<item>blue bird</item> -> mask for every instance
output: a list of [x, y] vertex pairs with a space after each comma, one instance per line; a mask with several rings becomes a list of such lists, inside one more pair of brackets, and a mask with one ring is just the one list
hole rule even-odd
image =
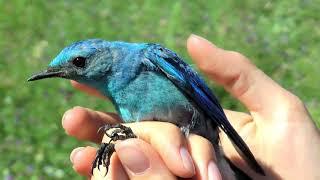
[[95, 88], [103, 94], [110, 98], [120, 116], [125, 123], [149, 120], [169, 122], [177, 125], [186, 136], [190, 133], [195, 133], [208, 139], [213, 145], [216, 152], [217, 162], [223, 177], [227, 178], [233, 173], [224, 156], [219, 143], [219, 128], [223, 130], [228, 136], [241, 156], [253, 170], [263, 175], [264, 172], [245, 143], [228, 121], [218, 100], [197, 73], [174, 52], [158, 44], [148, 43], [143, 43], [111, 42], [98, 39], [91, 39], [73, 43], [62, 50], [49, 65], [46, 70], [32, 76], [28, 81], [32, 81], [46, 78], [57, 77], [71, 79]]

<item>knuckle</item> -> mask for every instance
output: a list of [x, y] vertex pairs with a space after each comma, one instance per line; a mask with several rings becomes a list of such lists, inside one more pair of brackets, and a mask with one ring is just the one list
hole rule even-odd
[[236, 59], [246, 59], [245, 56], [240, 53], [236, 51], [228, 51], [229, 56]]
[[[188, 141], [189, 145], [192, 150], [192, 151], [197, 157], [201, 156], [204, 158], [213, 158], [216, 162], [216, 153], [213, 145], [208, 139], [201, 136], [194, 134], [190, 134], [192, 135], [188, 136]], [[216, 149], [217, 151], [220, 149]]]
[[203, 61], [199, 63], [198, 64], [199, 69], [203, 72], [209, 74], [207, 73], [211, 73], [214, 65], [213, 63], [209, 62], [211, 60], [205, 60], [207, 61]]
[[176, 134], [181, 134], [181, 132], [180, 128], [179, 128], [175, 125], [171, 123], [165, 123], [164, 126], [166, 126], [162, 129], [164, 130], [163, 133], [165, 135], [171, 134], [174, 135], [172, 134], [178, 135]]
[[211, 152], [211, 150], [214, 151], [214, 148], [211, 142], [206, 138], [202, 136], [194, 134], [190, 134], [190, 136], [188, 138], [190, 142], [199, 145], [197, 144], [202, 144], [200, 145], [209, 149]]
[[179, 145], [183, 143], [184, 139], [184, 137], [180, 129], [176, 125], [169, 123], [164, 123], [164, 125], [165, 126], [161, 127], [161, 132], [160, 130], [157, 138], [155, 139], [160, 140], [166, 139], [166, 143], [171, 144]]
[[303, 108], [304, 110], [305, 106], [305, 105], [303, 101], [297, 96], [289, 92], [288, 95], [289, 93], [288, 97], [289, 101], [289, 107], [293, 109], [301, 109]]
[[228, 52], [230, 59], [232, 59], [240, 61], [244, 63], [251, 64], [247, 57], [240, 53], [235, 51], [228, 51]]
[[280, 105], [280, 110], [281, 108], [283, 112], [286, 112], [288, 117], [287, 118], [288, 120], [297, 119], [293, 117], [297, 115], [297, 113], [303, 113], [307, 110], [306, 109], [304, 102], [297, 96], [290, 92], [286, 90], [281, 101], [283, 102], [281, 106]]
[[[173, 143], [170, 141], [176, 141], [176, 143], [181, 143], [183, 137], [181, 132], [179, 128], [175, 125], [171, 123], [166, 122], [150, 121], [143, 121], [145, 122], [134, 123], [130, 123], [129, 127], [131, 127], [132, 128], [134, 133], [144, 140], [148, 142], [151, 142], [151, 144], [159, 144], [157, 143], [159, 140], [163, 141], [163, 139], [167, 139], [167, 143]], [[142, 125], [145, 128], [141, 128]]]

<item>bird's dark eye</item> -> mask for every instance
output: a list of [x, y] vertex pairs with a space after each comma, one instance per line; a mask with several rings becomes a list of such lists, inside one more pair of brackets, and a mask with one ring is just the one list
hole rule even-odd
[[72, 63], [77, 67], [83, 68], [85, 65], [85, 61], [87, 60], [83, 57], [77, 57], [73, 59]]

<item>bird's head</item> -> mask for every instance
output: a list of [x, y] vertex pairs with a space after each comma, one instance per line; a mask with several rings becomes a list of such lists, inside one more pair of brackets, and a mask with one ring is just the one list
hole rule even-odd
[[48, 78], [58, 77], [63, 78], [75, 80], [89, 85], [93, 82], [97, 82], [106, 76], [111, 67], [112, 63], [112, 55], [109, 50], [109, 42], [103, 40], [97, 39], [88, 40], [76, 42], [68, 46], [61, 51], [52, 61], [49, 65], [47, 69], [31, 76], [27, 81], [33, 81]]

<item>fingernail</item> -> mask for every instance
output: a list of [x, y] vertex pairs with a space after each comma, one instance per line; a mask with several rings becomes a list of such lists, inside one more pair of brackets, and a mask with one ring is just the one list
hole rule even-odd
[[116, 144], [115, 148], [118, 156], [123, 166], [125, 167], [134, 174], [141, 174], [146, 171], [150, 167], [150, 163], [148, 158], [147, 157], [137, 144], [129, 140], [125, 140], [120, 142]]
[[198, 40], [202, 40], [205, 39], [200, 36], [195, 34], [191, 34], [190, 37], [190, 38], [194, 38]]
[[79, 147], [75, 149], [71, 152], [70, 159], [71, 162], [74, 163], [74, 160], [77, 155], [79, 155], [84, 148], [85, 147]]
[[185, 147], [181, 147], [180, 150], [180, 154], [183, 164], [184, 168], [191, 172], [193, 173], [191, 174], [195, 174], [195, 169], [193, 161], [191, 157], [191, 156], [188, 151]]
[[71, 109], [67, 111], [66, 111], [63, 116], [62, 119], [62, 126], [65, 127], [65, 122], [69, 117], [71, 110]]
[[208, 180], [222, 180], [222, 178], [219, 170], [215, 162], [211, 160], [208, 164]]
[[193, 40], [194, 40], [198, 43], [200, 41], [204, 41], [214, 46], [215, 47], [216, 47], [213, 43], [202, 37], [194, 34], [191, 34], [189, 38], [193, 38]]

